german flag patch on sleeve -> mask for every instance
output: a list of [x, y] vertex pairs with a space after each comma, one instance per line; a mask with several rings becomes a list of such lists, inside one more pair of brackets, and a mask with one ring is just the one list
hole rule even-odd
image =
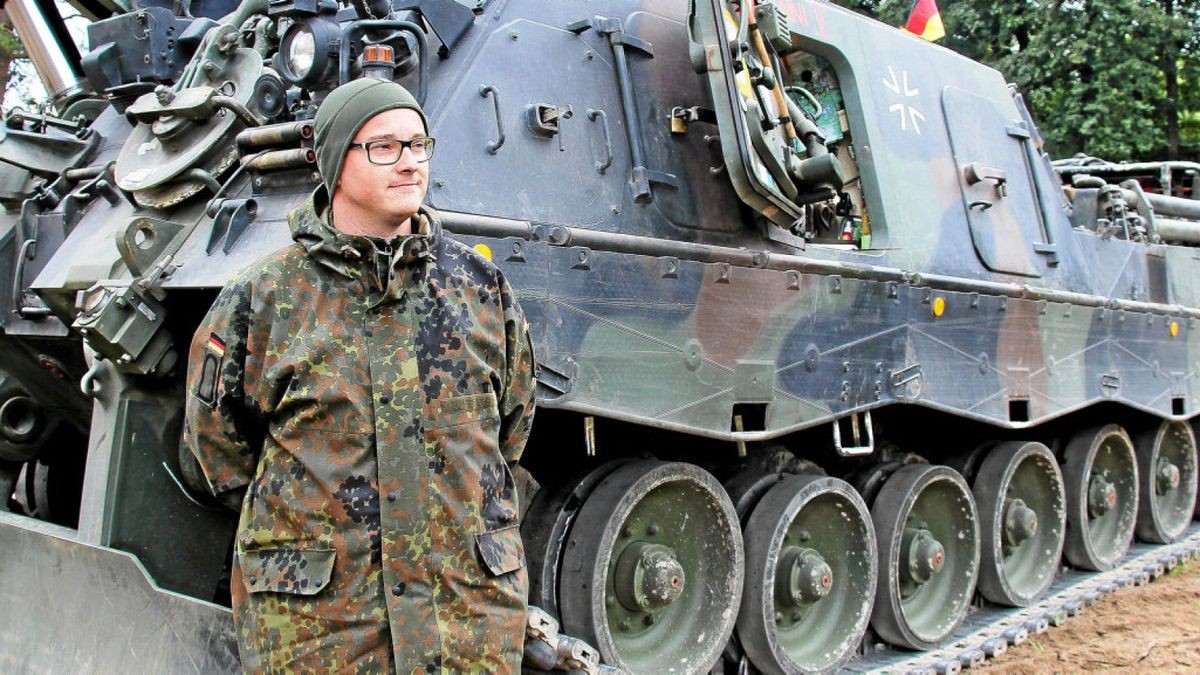
[[207, 349], [213, 353], [219, 358], [224, 357], [226, 346], [224, 340], [214, 333], [211, 333], [207, 344]]

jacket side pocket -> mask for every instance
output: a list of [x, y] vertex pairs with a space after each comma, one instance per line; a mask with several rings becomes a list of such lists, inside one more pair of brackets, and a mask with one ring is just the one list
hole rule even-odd
[[523, 546], [518, 524], [491, 531], [477, 533], [475, 536], [477, 549], [484, 567], [494, 576], [500, 576], [518, 570], [524, 566]]
[[240, 553], [240, 557], [243, 579], [250, 593], [265, 592], [275, 592], [306, 596], [315, 595], [328, 585], [331, 578], [336, 553], [331, 549], [279, 549], [257, 549]]

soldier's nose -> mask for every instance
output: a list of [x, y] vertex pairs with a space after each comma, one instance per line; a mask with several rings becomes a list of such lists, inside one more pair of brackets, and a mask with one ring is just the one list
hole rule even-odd
[[410, 148], [403, 148], [399, 159], [393, 166], [400, 170], [415, 170], [419, 163], [416, 160], [414, 151]]

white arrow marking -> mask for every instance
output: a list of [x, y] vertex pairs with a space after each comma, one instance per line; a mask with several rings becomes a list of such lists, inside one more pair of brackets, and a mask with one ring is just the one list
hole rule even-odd
[[[889, 113], [899, 113], [901, 131], [908, 131], [910, 124], [914, 133], [921, 135], [921, 122], [926, 122], [926, 117], [917, 109], [911, 105], [904, 103], [894, 103], [888, 107]], [[913, 98], [919, 96], [919, 89], [910, 86], [907, 70], [902, 70], [899, 78], [892, 66], [887, 66], [887, 76], [882, 81], [883, 85], [894, 94], [906, 98]]]
[[914, 131], [919, 135], [921, 134], [921, 128], [918, 121], [923, 122], [926, 120], [925, 116], [915, 108], [909, 106], [908, 111]]
[[894, 70], [892, 66], [887, 67], [889, 77], [883, 80], [883, 84], [894, 93], [898, 95], [900, 94], [900, 87]]

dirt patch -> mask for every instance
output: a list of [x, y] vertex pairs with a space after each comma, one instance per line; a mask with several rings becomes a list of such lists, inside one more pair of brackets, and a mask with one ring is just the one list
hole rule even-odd
[[1130, 670], [1143, 671], [1194, 671], [1200, 668], [1200, 562], [1190, 561], [1145, 586], [1122, 589], [1108, 596], [1061, 626], [1037, 635], [973, 672], [1038, 674], [1059, 671]]

